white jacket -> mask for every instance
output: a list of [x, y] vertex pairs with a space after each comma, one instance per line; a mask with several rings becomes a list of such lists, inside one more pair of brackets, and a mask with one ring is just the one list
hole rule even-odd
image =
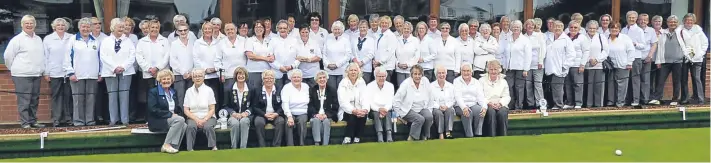
[[555, 75], [559, 77], [563, 77], [567, 76], [568, 70], [572, 65], [577, 64], [573, 62], [575, 55], [575, 51], [573, 43], [571, 39], [567, 35], [561, 34], [557, 39], [553, 38], [556, 36], [552, 36], [550, 37], [556, 40], [550, 40], [547, 46], [547, 52], [545, 60], [545, 75]]
[[466, 41], [462, 40], [461, 36], [455, 40], [459, 41], [459, 47], [456, 49], [459, 51], [460, 55], [460, 63], [463, 64], [467, 64], [471, 65], [474, 63], [475, 55], [475, 49], [474, 51], [475, 46], [475, 42], [474, 38], [470, 37], [468, 37]]
[[538, 64], [544, 65], [544, 61], [546, 52], [546, 37], [543, 33], [539, 32], [532, 32], [532, 34], [530, 35], [526, 35], [529, 39], [531, 46], [532, 52], [531, 65], [530, 69], [538, 69]]
[[361, 70], [364, 72], [369, 72], [369, 73], [373, 71], [372, 62], [375, 56], [376, 46], [376, 40], [370, 36], [366, 35], [365, 40], [363, 41], [361, 49], [358, 49], [358, 45], [360, 37], [354, 37], [356, 38], [351, 37], [352, 51], [354, 55], [354, 56], [358, 61], [363, 63], [362, 67], [361, 65]]
[[435, 60], [434, 62], [435, 66], [439, 65], [444, 66], [447, 70], [451, 70], [458, 73], [461, 67], [461, 55], [460, 51], [456, 50], [459, 46], [459, 41], [451, 36], [446, 37], [446, 45], [444, 39], [441, 39], [441, 37], [431, 40], [433, 41], [431, 51], [435, 56]]
[[[709, 39], [704, 33], [698, 25], [694, 25], [691, 29], [687, 29], [681, 26], [678, 28], [682, 28], [681, 34], [687, 47], [687, 52], [686, 56], [690, 59], [691, 62], [703, 62], [703, 59], [706, 54], [707, 50], [709, 46]], [[689, 54], [694, 53], [693, 57]]]
[[4, 54], [5, 63], [11, 72], [11, 76], [18, 77], [38, 77], [42, 75], [45, 70], [45, 63], [44, 46], [41, 38], [35, 34], [29, 35], [23, 31], [11, 39], [6, 48]]
[[144, 79], [153, 78], [155, 77], [150, 73], [149, 68], [157, 68], [157, 70], [161, 70], [168, 67], [169, 60], [170, 44], [168, 41], [168, 39], [160, 35], [159, 34], [155, 42], [151, 40], [149, 36], [140, 39], [136, 49], [136, 60], [141, 70]]
[[436, 56], [432, 51], [433, 39], [430, 37], [425, 35], [420, 41], [419, 51], [420, 49], [420, 56], [424, 62], [420, 63], [419, 63], [423, 68], [425, 70], [430, 70], [434, 69], [434, 60]]
[[610, 40], [610, 51], [609, 56], [613, 64], [613, 68], [624, 69], [628, 66], [631, 66], [635, 59], [634, 52], [636, 51], [634, 48], [633, 41], [626, 35], [620, 33], [615, 41]]
[[80, 34], [76, 34], [74, 38], [67, 46], [63, 63], [63, 72], [66, 72], [66, 76], [76, 75], [77, 79], [97, 79], [100, 74], [100, 62], [101, 64], [99, 53], [99, 41], [95, 40], [93, 36], [89, 35], [88, 37], [88, 41], [84, 41]]
[[247, 60], [245, 45], [246, 45], [244, 41], [240, 39], [236, 38], [235, 39], [234, 43], [230, 41], [229, 36], [228, 38], [222, 39], [218, 44], [220, 50], [215, 57], [214, 63], [216, 68], [225, 70], [222, 74], [226, 79], [230, 79], [234, 78], [234, 72], [237, 67], [245, 67]]
[[[413, 78], [407, 78], [402, 82], [393, 99], [393, 109], [395, 110], [399, 117], [405, 117], [410, 110], [417, 112], [419, 112], [423, 110], [432, 111], [431, 105], [432, 107], [433, 98], [429, 81], [426, 77], [422, 77], [419, 84], [419, 88], [416, 88], [414, 84]], [[424, 100], [423, 108], [413, 108], [413, 104], [417, 101], [414, 100]]]
[[506, 80], [504, 79], [505, 75], [500, 73], [498, 77], [494, 82], [490, 80], [489, 74], [483, 74], [479, 81], [481, 84], [484, 93], [486, 91], [485, 97], [488, 102], [496, 102], [500, 103], [504, 107], [508, 106], [511, 98], [508, 85]]
[[66, 74], [63, 68], [63, 64], [65, 59], [66, 53], [68, 50], [69, 44], [71, 44], [71, 41], [75, 35], [68, 33], [64, 33], [64, 38], [60, 38], [56, 32], [54, 32], [51, 34], [46, 36], [43, 41], [44, 43], [45, 66], [46, 70], [43, 75], [48, 75], [53, 78], [58, 78], [65, 77]]
[[193, 46], [193, 42], [188, 39], [187, 45], [182, 43], [181, 39], [177, 39], [171, 43], [169, 56], [170, 54], [169, 64], [173, 71], [174, 75], [183, 75], [187, 73], [191, 72], [194, 67], [194, 60], [192, 52]]
[[[609, 51], [609, 42], [606, 37], [603, 36], [598, 33], [597, 33], [591, 37], [589, 35], [585, 35], [588, 41], [589, 46], [590, 54], [588, 58], [586, 58], [586, 69], [603, 69], [603, 62], [607, 59]], [[592, 59], [596, 59], [598, 63], [595, 65], [591, 65], [590, 60]]]
[[477, 79], [471, 78], [470, 82], [467, 84], [461, 76], [454, 79], [454, 87], [456, 88], [454, 92], [455, 93], [454, 98], [455, 96], [457, 106], [462, 108], [471, 106], [476, 105], [480, 105], [483, 109], [487, 109], [488, 103], [481, 85]]
[[272, 69], [275, 73], [275, 79], [281, 79], [285, 73], [280, 71], [280, 68], [284, 66], [291, 66], [294, 68], [298, 68], [300, 61], [296, 60], [297, 52], [298, 52], [297, 41], [296, 39], [290, 37], [282, 38], [280, 36], [276, 36], [270, 40], [270, 44], [276, 45], [271, 48], [272, 49], [271, 53], [275, 55], [275, 61], [269, 64]]
[[392, 110], [394, 94], [395, 94], [394, 86], [389, 82], [385, 81], [382, 89], [378, 87], [377, 81], [373, 81], [367, 85], [364, 100], [364, 106], [371, 111], [378, 112], [380, 108], [384, 108], [389, 111]]
[[456, 100], [455, 99], [455, 89], [453, 84], [448, 82], [449, 81], [444, 81], [444, 87], [440, 87], [438, 81], [433, 81], [435, 82], [430, 83], [433, 100], [431, 108], [435, 109], [439, 109], [440, 106], [445, 106], [448, 108], [452, 108], [455, 104]]
[[337, 90], [339, 106], [339, 110], [338, 115], [339, 121], [343, 120], [344, 113], [351, 114], [354, 109], [367, 109], [365, 103], [364, 103], [367, 96], [365, 93], [366, 87], [366, 83], [362, 78], [358, 78], [354, 85], [346, 76], [339, 84]]
[[659, 37], [657, 49], [656, 53], [656, 57], [655, 64], [659, 64], [668, 63], [665, 56], [666, 54], [666, 47], [665, 45], [668, 40], [666, 35], [670, 33], [670, 32], [674, 32], [676, 33], [677, 41], [682, 51], [682, 55], [684, 55], [684, 58], [689, 58], [689, 51], [687, 50], [691, 50], [686, 48], [685, 49], [686, 45], [681, 36], [681, 27], [677, 27], [674, 31], [669, 31], [669, 29], [661, 29], [660, 31], [662, 36]]
[[[351, 45], [349, 40], [347, 36], [342, 36], [337, 39], [330, 33], [327, 37], [322, 50], [323, 54], [322, 60], [324, 68], [328, 73], [330, 75], [343, 75], [349, 62], [353, 57]], [[330, 64], [335, 64], [337, 68], [334, 70], [329, 69], [328, 66]]]
[[[110, 35], [103, 40], [100, 46], [100, 57], [102, 65], [101, 66], [101, 77], [117, 77], [114, 71], [117, 67], [121, 67], [125, 69], [123, 73], [124, 76], [132, 75], [136, 73], [134, 66], [135, 60], [135, 46], [128, 37], [122, 36], [120, 38], [116, 38], [114, 35]], [[121, 47], [117, 53], [115, 50], [116, 40], [121, 40], [119, 47]]]
[[[396, 67], [396, 72], [401, 73], [405, 73], [409, 74], [412, 66], [417, 65], [420, 57], [420, 42], [415, 36], [411, 36], [406, 39], [398, 39], [398, 46], [395, 52], [396, 58], [397, 60]], [[407, 64], [408, 69], [402, 69], [397, 66], [397, 65], [401, 64]]]
[[476, 52], [476, 55], [474, 59], [474, 63], [473, 70], [480, 71], [484, 71], [486, 67], [487, 62], [493, 60], [497, 59], [496, 58], [495, 56], [499, 47], [499, 41], [494, 37], [490, 35], [488, 39], [483, 37], [485, 36], [478, 37], [474, 40], [476, 41], [475, 46], [476, 46], [480, 47], [476, 49], [481, 49], [484, 51], [480, 52]]
[[501, 41], [501, 49], [498, 57], [502, 64], [504, 69], [513, 70], [521, 70], [526, 71], [530, 70], [530, 65], [532, 58], [532, 50], [530, 42], [528, 38], [524, 34], [520, 34], [518, 38], [514, 41], [512, 34], [510, 35], [502, 35], [502, 37], [506, 36], [508, 38]]
[[396, 67], [396, 62], [395, 51], [398, 46], [397, 36], [389, 30], [387, 30], [383, 33], [377, 34], [374, 38], [376, 42], [375, 62], [376, 61], [380, 62], [386, 70], [394, 70]]
[[584, 67], [588, 60], [590, 55], [590, 43], [587, 37], [581, 33], [580, 33], [576, 39], [572, 41], [575, 51], [575, 56], [573, 62], [572, 67], [579, 67], [583, 66]]
[[[215, 68], [216, 72], [217, 70], [214, 63], [216, 55], [220, 53], [220, 49], [218, 45], [219, 41], [215, 39], [209, 44], [202, 39], [204, 38], [200, 38], [194, 43], [193, 50], [193, 55], [195, 66], [195, 68], [200, 68], [206, 70], [210, 68]], [[214, 73], [205, 75], [205, 79], [209, 79], [218, 78], [219, 71]]]

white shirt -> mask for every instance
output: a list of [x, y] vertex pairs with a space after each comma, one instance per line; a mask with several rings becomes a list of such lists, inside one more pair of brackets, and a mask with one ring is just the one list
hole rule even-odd
[[[135, 74], [134, 62], [136, 61], [135, 56], [135, 47], [131, 40], [124, 36], [117, 38], [113, 34], [103, 40], [100, 46], [100, 50], [101, 68], [101, 77], [114, 77], [118, 74], [114, 74], [114, 70], [119, 66], [125, 69], [122, 75], [126, 76]], [[115, 50], [115, 46], [118, 40], [120, 40], [120, 49], [117, 53]]]
[[504, 69], [513, 70], [521, 70], [526, 71], [530, 70], [530, 65], [532, 57], [532, 50], [530, 42], [528, 38], [524, 34], [520, 34], [518, 38], [514, 40], [513, 34], [504, 35], [503, 32], [500, 38], [506, 38], [502, 41], [500, 41], [502, 50], [498, 57], [502, 64]]
[[620, 33], [618, 37], [613, 41], [611, 38], [609, 41], [610, 48], [609, 52], [609, 56], [613, 64], [613, 68], [624, 69], [628, 66], [632, 65], [635, 58], [635, 51], [634, 47], [633, 42], [627, 35]]
[[499, 44], [498, 40], [494, 37], [490, 35], [488, 38], [483, 37], [485, 36], [478, 37], [474, 40], [476, 41], [475, 46], [477, 46], [485, 52], [481, 53], [476, 53], [476, 57], [474, 59], [474, 63], [473, 70], [480, 71], [484, 71], [486, 66], [487, 61], [496, 60], [495, 55], [498, 50], [499, 46]]
[[441, 87], [438, 82], [439, 81], [435, 81], [430, 84], [432, 88], [432, 94], [434, 101], [433, 100], [432, 108], [437, 109], [441, 106], [445, 106], [448, 108], [452, 108], [454, 105], [456, 100], [455, 99], [455, 93], [454, 91], [455, 89], [453, 84], [448, 82], [449, 81], [444, 81], [444, 87]]
[[[644, 32], [638, 25], [634, 24], [630, 26], [625, 26], [621, 31], [620, 33], [623, 34], [627, 35], [633, 43], [633, 45], [635, 49], [631, 54], [634, 58], [642, 58], [642, 52], [644, 49], [645, 45], [647, 45], [647, 40], [645, 36]], [[646, 58], [646, 53], [645, 56]]]
[[479, 81], [481, 84], [484, 93], [486, 91], [485, 97], [488, 102], [497, 102], [503, 106], [508, 106], [510, 101], [511, 101], [511, 97], [509, 93], [509, 88], [506, 80], [504, 79], [505, 75], [500, 73], [497, 80], [491, 81], [489, 74], [483, 74]]
[[[136, 35], [132, 33], [131, 34], [127, 36], [134, 44], [134, 46], [137, 46], [139, 40], [137, 35]], [[146, 37], [145, 35], [144, 38]]]
[[[374, 59], [375, 55], [376, 47], [375, 49], [376, 44], [376, 40], [370, 36], [366, 35], [365, 37], [361, 38], [359, 37], [361, 36], [351, 37], [352, 50], [354, 54], [354, 58], [357, 58], [358, 61], [363, 63], [364, 64], [360, 67], [362, 72], [373, 72], [372, 61]], [[361, 40], [363, 41], [360, 50], [358, 45], [359, 44]]]
[[313, 40], [319, 45], [321, 49], [323, 49], [324, 43], [324, 41], [329, 34], [327, 30], [323, 28], [319, 27], [318, 31], [316, 32], [314, 32], [310, 27], [309, 30], [309, 37], [312, 41]]
[[282, 106], [284, 113], [287, 117], [291, 117], [294, 115], [302, 115], [307, 113], [308, 106], [309, 100], [310, 102], [309, 95], [309, 88], [308, 84], [302, 82], [300, 88], [301, 89], [296, 89], [293, 83], [289, 83], [285, 85], [283, 89], [281, 90]]
[[193, 42], [188, 39], [187, 45], [185, 44], [179, 39], [177, 39], [171, 43], [170, 50], [170, 56], [169, 63], [175, 75], [183, 75], [187, 73], [191, 72], [194, 67], [193, 48]]
[[544, 59], [545, 65], [545, 75], [555, 75], [559, 77], [563, 77], [567, 76], [568, 70], [574, 63], [575, 51], [574, 46], [571, 39], [567, 35], [561, 34], [556, 40], [554, 35], [551, 37], [555, 40], [548, 44], [546, 48], [546, 58]]
[[186, 92], [184, 102], [184, 107], [188, 107], [190, 112], [196, 117], [201, 119], [207, 116], [215, 117], [215, 115], [207, 115], [210, 109], [209, 106], [217, 104], [216, 102], [213, 91], [211, 88], [203, 83], [196, 89], [195, 85], [191, 86]]
[[276, 92], [276, 87], [272, 85], [271, 92], [267, 93], [266, 90], [266, 89], [263, 85], [262, 88], [262, 94], [266, 96], [266, 113], [274, 113], [275, 111], [273, 105], [272, 99]]
[[149, 37], [143, 37], [139, 42], [136, 49], [136, 61], [140, 67], [143, 73], [143, 78], [146, 79], [155, 77], [151, 75], [149, 69], [154, 67], [160, 70], [167, 68], [169, 62], [169, 58], [170, 44], [168, 41], [168, 39], [158, 34], [156, 41], [152, 41]]
[[462, 108], [477, 105], [481, 106], [483, 109], [487, 109], [488, 105], [487, 100], [484, 93], [480, 83], [477, 79], [471, 78], [469, 83], [467, 84], [461, 76], [455, 79], [453, 84], [456, 89], [454, 90], [457, 107], [458, 106]]
[[544, 65], [544, 61], [546, 52], [546, 37], [543, 33], [537, 32], [532, 32], [531, 35], [525, 34], [529, 39], [531, 46], [532, 52], [531, 65], [530, 69], [538, 69], [538, 64]]
[[[168, 108], [170, 112], [175, 113], [174, 111], [175, 109], [175, 101], [172, 97], [172, 94], [170, 93], [165, 93], [166, 97], [166, 100], [168, 104]], [[172, 91], [167, 91], [170, 92]]]
[[373, 81], [366, 86], [365, 94], [366, 94], [364, 102], [364, 106], [375, 112], [379, 112], [380, 108], [384, 108], [388, 111], [392, 109], [393, 102], [393, 98], [395, 93], [394, 87], [389, 81], [384, 81], [382, 89], [378, 86], [377, 81]]
[[296, 58], [298, 49], [296, 44], [297, 44], [296, 40], [287, 36], [288, 37], [284, 38], [278, 36], [271, 39], [270, 44], [277, 45], [271, 48], [271, 53], [275, 55], [275, 61], [269, 64], [275, 73], [275, 79], [281, 79], [285, 73], [280, 71], [280, 68], [284, 66], [291, 66], [296, 69], [300, 63]]
[[581, 33], [580, 33], [576, 39], [572, 40], [573, 46], [575, 50], [575, 56], [573, 62], [571, 66], [576, 68], [578, 67], [585, 66], [589, 58], [590, 52], [590, 43], [586, 36]]
[[357, 79], [355, 85], [345, 76], [344, 79], [340, 81], [337, 91], [339, 106], [339, 114], [338, 112], [339, 121], [343, 119], [344, 113], [351, 114], [354, 109], [366, 109], [363, 106], [366, 95], [364, 94], [366, 87], [365, 81], [361, 78]]
[[430, 70], [434, 69], [434, 60], [436, 57], [436, 53], [432, 52], [432, 48], [433, 40], [432, 38], [425, 35], [422, 39], [418, 39], [420, 43], [419, 47], [420, 53], [420, 57], [421, 57], [423, 61], [423, 62], [419, 64], [422, 66], [424, 70]]
[[288, 37], [296, 39], [300, 39], [300, 32], [298, 28], [294, 28], [289, 32]]
[[459, 41], [452, 36], [448, 36], [444, 42], [440, 37], [432, 40], [433, 42], [431, 50], [431, 53], [435, 53], [435, 62], [434, 60], [435, 65], [440, 65], [444, 66], [448, 70], [452, 70], [458, 73], [461, 67], [461, 53], [457, 50], [456, 50], [459, 46]]
[[[270, 55], [271, 50], [271, 46], [269, 46], [269, 42], [265, 39], [261, 41], [255, 37], [251, 37], [247, 40], [246, 47], [246, 51], [249, 51], [258, 56], [266, 56]], [[271, 68], [268, 62], [264, 61], [260, 61], [250, 60], [248, 58], [247, 63], [247, 67], [246, 67], [249, 72], [260, 72], [260, 73], [267, 69]]]
[[[583, 35], [587, 35], [586, 29], [585, 27], [581, 27], [579, 30], [579, 34]], [[570, 31], [569, 33], [570, 28], [565, 28], [564, 33], [565, 35], [566, 33], [566, 35], [570, 33]]]
[[379, 26], [374, 32], [372, 29], [373, 28], [370, 28], [366, 31], [368, 32], [367, 35], [373, 38], [378, 38], [381, 30]]
[[358, 28], [355, 28], [355, 30], [348, 29], [344, 29], [344, 35], [346, 35], [350, 38], [349, 39], [355, 38], [360, 36], [360, 32]]
[[[585, 35], [587, 38], [590, 49], [590, 54], [588, 59], [587, 57], [587, 60], [586, 69], [601, 69], [603, 68], [602, 63], [607, 59], [609, 51], [609, 42], [606, 37], [604, 37], [597, 33], [591, 37], [589, 35]], [[591, 65], [589, 61], [591, 59], [596, 59], [598, 63], [595, 65]]]
[[[175, 41], [175, 40], [179, 40], [179, 35], [175, 32], [177, 31], [174, 31], [170, 33], [167, 38], [171, 43]], [[193, 31], [188, 30], [188, 40], [191, 42], [195, 42], [197, 39], [196, 35], [192, 32]]]
[[106, 33], [100, 32], [98, 36], [94, 35], [93, 33], [93, 31], [90, 35], [95, 38], [95, 39], [99, 41], [99, 46], [101, 46], [101, 42], [102, 43], [104, 39], [108, 37], [108, 35], [104, 34]]
[[402, 64], [407, 64], [407, 69], [402, 69], [396, 66], [396, 72], [409, 74], [412, 66], [417, 65], [421, 54], [419, 49], [420, 43], [418, 39], [413, 36], [411, 36], [406, 39], [402, 38], [403, 39], [398, 39], [398, 46], [396, 49], [395, 53], [397, 61], [397, 65]]
[[[214, 39], [208, 44], [203, 38], [199, 38], [195, 43], [193, 47], [193, 56], [196, 69], [197, 68], [206, 69], [213, 68], [217, 71], [214, 63], [216, 56], [220, 53], [220, 49], [218, 44], [219, 40]], [[218, 72], [209, 74], [205, 74], [205, 79], [209, 79], [218, 78]]]
[[431, 87], [429, 81], [425, 76], [420, 79], [419, 87], [416, 87], [413, 78], [408, 78], [403, 81], [400, 86], [395, 95], [393, 102], [393, 108], [400, 117], [405, 117], [410, 110], [418, 113], [422, 111], [431, 111], [432, 102]]
[[70, 41], [66, 50], [64, 54], [65, 55], [63, 63], [63, 72], [66, 72], [66, 76], [76, 75], [77, 79], [97, 79], [100, 71], [100, 61], [98, 49], [99, 49], [98, 43], [99, 41], [95, 40], [90, 34], [88, 37], [88, 41], [83, 40], [81, 34], [71, 35], [69, 36], [76, 38], [76, 39]]
[[[323, 59], [322, 57], [324, 68], [329, 75], [343, 75], [346, 67], [352, 57], [352, 51], [350, 42], [347, 37], [342, 36], [337, 39], [332, 35], [329, 35], [327, 38], [322, 51], [323, 53]], [[332, 70], [327, 68], [329, 64], [335, 64], [338, 69]]]
[[234, 72], [237, 67], [245, 67], [247, 63], [247, 57], [245, 53], [246, 51], [245, 44], [244, 40], [241, 40], [235, 37], [234, 44], [229, 38], [225, 38], [220, 41], [218, 45], [220, 50], [216, 56], [214, 61], [215, 67], [226, 70], [222, 74], [226, 79], [230, 79], [234, 78]]
[[53, 34], [47, 35], [44, 39], [44, 43], [45, 67], [46, 71], [43, 73], [53, 78], [58, 78], [65, 77], [66, 73], [64, 73], [63, 66], [66, 54], [69, 50], [72, 38], [75, 35], [68, 33], [64, 33], [63, 39], [55, 32], [51, 33]]
[[435, 31], [430, 30], [432, 29], [427, 29], [427, 36], [428, 36], [433, 40], [438, 40], [438, 38], [441, 39], [441, 31], [437, 29], [435, 29]]
[[457, 49], [459, 52], [461, 56], [460, 61], [461, 64], [466, 64], [464, 63], [471, 65], [474, 63], [475, 53], [474, 49], [475, 45], [474, 46], [475, 43], [474, 38], [470, 37], [467, 38], [465, 42], [462, 38], [461, 36], [455, 40], [459, 41], [459, 46]]
[[34, 33], [31, 36], [23, 31], [11, 39], [6, 48], [3, 56], [4, 56], [6, 66], [10, 69], [12, 76], [19, 77], [37, 77], [42, 75], [45, 70], [45, 61], [44, 46], [41, 38]]
[[[315, 56], [322, 58], [323, 56], [321, 52], [320, 45], [316, 44], [316, 42], [310, 39], [309, 38], [305, 44], [301, 38], [300, 38], [300, 36], [296, 42], [297, 54], [295, 55], [303, 57], [311, 58]], [[299, 68], [302, 72], [302, 78], [313, 78], [320, 69], [320, 67], [319, 62], [314, 62], [310, 63], [306, 62], [303, 62], [298, 65], [298, 70]]]
[[601, 36], [605, 39], [609, 39], [610, 31], [609, 27], [607, 30], [604, 30], [602, 27], [598, 27], [597, 33], [601, 35], [603, 35]]
[[383, 67], [387, 70], [394, 70], [396, 67], [396, 62], [395, 51], [398, 46], [398, 42], [397, 38], [394, 33], [387, 29], [386, 31], [377, 35], [375, 38], [376, 42], [376, 49], [375, 56], [374, 60], [381, 63]]
[[[653, 44], [658, 42], [656, 31], [651, 27], [643, 27], [642, 29], [644, 33], [645, 39], [646, 44], [642, 45], [643, 47], [640, 54], [641, 55], [643, 59], [650, 55], [649, 54], [649, 53]], [[654, 56], [650, 57], [653, 58], [653, 57]]]

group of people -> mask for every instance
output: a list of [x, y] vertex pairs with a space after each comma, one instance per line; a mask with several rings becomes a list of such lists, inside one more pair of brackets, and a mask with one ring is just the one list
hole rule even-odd
[[[667, 17], [667, 29], [662, 29], [663, 17], [654, 15], [649, 28], [649, 15], [631, 11], [626, 14], [628, 25], [613, 22], [609, 14], [583, 24], [582, 14], [573, 14], [567, 28], [561, 20], [547, 19], [548, 32], [541, 32], [543, 21], [537, 18], [523, 21], [502, 17], [498, 23], [488, 24], [472, 20], [457, 26], [459, 37], [450, 36], [452, 26], [434, 16], [414, 24], [401, 17], [370, 15], [366, 21], [353, 14], [343, 21], [334, 21], [329, 31], [321, 27], [321, 15], [312, 12], [307, 18], [309, 23], [297, 27], [295, 17], [277, 21], [273, 33], [271, 19], [260, 19], [251, 24], [245, 22], [223, 24], [219, 17], [203, 22], [198, 36], [191, 32], [184, 16], [174, 16], [175, 30], [167, 38], [159, 34], [161, 24], [157, 21], [145, 21], [138, 24], [145, 37], [139, 38], [133, 33], [134, 21], [128, 18], [111, 19], [109, 36], [102, 33], [98, 18], [81, 18], [77, 25], [79, 32], [75, 35], [65, 32], [69, 22], [60, 18], [52, 22], [53, 33], [41, 39], [34, 32], [36, 22], [33, 16], [27, 15], [21, 18], [22, 32], [10, 41], [4, 56], [18, 94], [18, 108], [23, 128], [44, 127], [36, 122], [40, 77], [50, 82], [52, 89], [52, 119], [55, 125], [68, 120], [75, 126], [95, 125], [94, 109], [95, 94], [100, 94], [97, 82], [104, 81], [109, 100], [110, 125], [129, 123], [129, 109], [145, 109], [149, 130], [168, 132], [162, 151], [174, 154], [185, 136], [188, 150], [192, 150], [197, 131], [205, 132], [209, 148], [217, 151], [215, 131], [219, 111], [227, 113], [232, 148], [246, 148], [250, 127], [255, 127], [260, 147], [267, 146], [265, 139], [265, 124], [274, 126], [273, 146], [280, 146], [285, 138], [287, 145], [305, 145], [308, 122], [316, 145], [329, 145], [331, 124], [340, 121], [347, 122], [344, 144], [359, 143], [368, 119], [373, 120], [378, 142], [391, 142], [394, 123], [399, 119], [407, 123], [410, 127], [408, 140], [428, 140], [434, 124], [438, 139], [452, 138], [455, 116], [460, 116], [465, 137], [506, 135], [509, 109], [539, 108], [538, 101], [545, 99], [543, 78], [549, 78], [553, 109], [612, 106], [626, 106], [628, 79], [632, 80], [632, 107], [644, 104], [660, 104], [664, 83], [669, 73], [673, 75], [674, 95], [671, 105], [687, 102], [686, 75], [691, 71], [695, 102], [703, 103], [703, 86], [700, 79], [701, 65], [708, 46], [708, 39], [696, 23], [696, 15], [688, 14], [681, 19], [674, 15]], [[141, 84], [146, 108], [129, 108], [129, 91], [133, 84]], [[131, 76], [138, 74], [144, 79], [132, 84]]]

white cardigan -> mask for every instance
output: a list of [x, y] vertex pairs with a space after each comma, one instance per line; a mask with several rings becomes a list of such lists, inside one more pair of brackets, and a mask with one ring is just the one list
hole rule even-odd
[[337, 91], [338, 97], [339, 107], [340, 105], [338, 115], [339, 121], [343, 120], [344, 113], [351, 114], [354, 109], [366, 109], [364, 106], [366, 85], [365, 81], [359, 77], [354, 85], [347, 77], [343, 77], [345, 78], [339, 83]]
[[101, 70], [101, 77], [114, 77], [117, 75], [113, 72], [119, 66], [125, 69], [122, 75], [126, 76], [135, 74], [134, 62], [136, 61], [135, 56], [135, 47], [131, 40], [124, 36], [117, 38], [121, 40], [120, 49], [117, 53], [114, 48], [117, 39], [114, 35], [110, 35], [104, 39], [100, 45], [100, 50]]
[[[662, 36], [659, 38], [658, 43], [656, 54], [656, 58], [655, 63], [658, 64], [667, 63], [665, 59], [665, 45], [667, 41], [667, 37], [666, 35], [670, 33], [669, 29], [662, 29], [661, 32]], [[682, 29], [680, 28], [676, 28], [673, 32], [677, 33], [676, 34], [677, 40], [681, 48], [683, 54], [685, 58], [689, 59], [689, 49], [685, 48], [686, 46], [685, 42], [683, 41], [680, 33]]]
[[[686, 50], [688, 51], [685, 55], [689, 58], [691, 62], [703, 62], [703, 59], [706, 54], [709, 43], [708, 38], [701, 29], [698, 25], [694, 25], [691, 29], [687, 29], [681, 26], [677, 28], [681, 28], [682, 38], [684, 38], [685, 43], [688, 49]], [[688, 54], [692, 53], [692, 52], [696, 54], [693, 57]]]
[[169, 58], [170, 44], [168, 41], [168, 39], [160, 35], [159, 35], [154, 43], [149, 37], [144, 37], [140, 39], [136, 49], [136, 60], [141, 70], [144, 79], [153, 78], [153, 77], [149, 71], [150, 68], [154, 67], [160, 70], [167, 68], [169, 62]]
[[409, 111], [413, 109], [412, 108], [414, 101], [419, 98], [414, 97], [417, 93], [414, 91], [420, 91], [420, 95], [424, 95], [425, 101], [423, 106], [426, 107], [420, 109], [426, 109], [431, 112], [432, 101], [433, 97], [431, 91], [432, 89], [430, 85], [429, 81], [426, 77], [422, 77], [419, 84], [419, 89], [415, 88], [413, 79], [411, 78], [406, 79], [402, 82], [393, 99], [393, 108], [400, 118], [406, 116]]
[[488, 74], [483, 74], [479, 81], [481, 84], [482, 88], [485, 93], [485, 97], [488, 102], [496, 102], [500, 103], [504, 107], [508, 106], [510, 101], [511, 101], [511, 97], [509, 93], [509, 88], [506, 80], [504, 79], [505, 75], [500, 73], [497, 80], [491, 81]]

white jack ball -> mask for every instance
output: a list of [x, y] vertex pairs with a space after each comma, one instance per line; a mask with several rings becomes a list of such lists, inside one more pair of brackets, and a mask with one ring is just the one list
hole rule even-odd
[[622, 151], [620, 150], [616, 150], [615, 153], [617, 156], [621, 156], [622, 155]]

